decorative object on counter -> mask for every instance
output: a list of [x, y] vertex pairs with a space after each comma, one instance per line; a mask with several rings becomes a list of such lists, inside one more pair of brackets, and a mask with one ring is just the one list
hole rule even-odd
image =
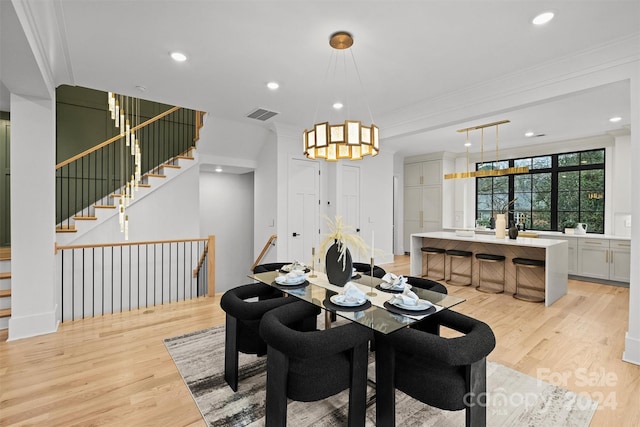
[[511, 212], [510, 208], [515, 202], [518, 198], [515, 198], [510, 201], [504, 204], [501, 209], [501, 213], [496, 215], [496, 225], [495, 234], [496, 238], [500, 239], [504, 239], [506, 234], [506, 216]]
[[572, 220], [566, 220], [562, 225], [562, 233], [572, 235], [574, 234], [574, 229], [576, 225], [576, 223]]
[[574, 234], [577, 235], [586, 235], [588, 226], [586, 223], [576, 223], [576, 226], [574, 230]]
[[514, 221], [511, 221], [510, 223], [509, 232], [508, 234], [510, 239], [516, 239], [518, 236], [519, 231], [517, 227], [516, 226]]
[[[334, 221], [327, 219], [327, 224], [329, 232], [321, 243], [320, 248], [320, 253], [326, 253], [325, 260], [325, 270], [330, 283], [339, 286], [343, 286], [351, 279], [352, 273], [352, 259], [351, 254], [347, 246], [351, 246], [353, 250], [373, 253], [373, 248], [369, 248], [362, 238], [357, 234], [348, 232], [354, 227], [344, 225], [341, 216], [336, 216]], [[331, 243], [331, 246], [327, 249]]]
[[495, 229], [496, 221], [494, 217], [492, 216], [489, 221], [489, 228], [491, 229]]
[[497, 214], [496, 216], [495, 229], [495, 237], [499, 239], [504, 239], [505, 237], [506, 225], [506, 219], [505, 214]]

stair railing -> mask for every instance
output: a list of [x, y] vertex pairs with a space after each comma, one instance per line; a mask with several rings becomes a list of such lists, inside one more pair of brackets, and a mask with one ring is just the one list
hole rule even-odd
[[277, 239], [277, 235], [275, 235], [275, 234], [270, 236], [270, 237], [264, 246], [262, 250], [251, 267], [251, 272], [258, 265], [259, 265], [265, 255], [270, 247], [276, 244], [273, 242]]
[[[134, 156], [123, 155], [125, 148], [125, 137], [119, 134], [56, 165], [56, 223], [61, 230], [72, 229], [72, 219], [95, 219], [95, 205], [102, 207], [116, 207], [109, 196], [117, 190], [123, 193], [123, 184], [129, 180], [129, 175], [122, 179], [126, 170], [130, 175], [134, 169]], [[134, 127], [131, 131], [135, 132], [140, 142], [143, 182], [148, 173], [157, 169], [161, 165], [189, 152], [197, 139], [198, 127], [202, 125], [202, 112], [176, 107], [172, 108]]]
[[[67, 321], [159, 305], [211, 295], [215, 295], [215, 236], [203, 238], [80, 245], [56, 246], [56, 259], [58, 264], [61, 314], [62, 322]], [[195, 276], [191, 273], [201, 260], [203, 266]]]

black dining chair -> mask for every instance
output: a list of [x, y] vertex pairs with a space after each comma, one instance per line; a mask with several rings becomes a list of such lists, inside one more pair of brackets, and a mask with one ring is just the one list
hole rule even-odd
[[[365, 275], [371, 275], [371, 264], [364, 263], [360, 262], [352, 262], [352, 267], [357, 271], [355, 272], [361, 273]], [[374, 264], [373, 273], [373, 277], [382, 278], [387, 272], [381, 267]]]
[[466, 426], [486, 426], [486, 386], [486, 357], [495, 347], [496, 343], [494, 334], [490, 327], [483, 322], [450, 310], [443, 310], [434, 317], [440, 325], [457, 331], [465, 335], [450, 338], [446, 338], [414, 328], [406, 328], [387, 335], [378, 335], [378, 346], [383, 344], [393, 348], [394, 358], [393, 380], [395, 388], [424, 403], [442, 409], [452, 411], [466, 409]]
[[[238, 362], [239, 352], [264, 356], [268, 350], [266, 344], [259, 336], [259, 323], [265, 313], [277, 307], [294, 302], [296, 298], [284, 297], [282, 292], [277, 289], [262, 283], [253, 283], [236, 287], [225, 292], [221, 299], [220, 306], [226, 312], [225, 347], [225, 380], [233, 390], [237, 392], [238, 382]], [[272, 263], [255, 266], [254, 273], [279, 270], [286, 263]], [[316, 318], [306, 319], [306, 329], [316, 329]]]
[[370, 329], [356, 323], [352, 323], [321, 331], [301, 331], [291, 326], [317, 313], [317, 307], [303, 301], [298, 301], [289, 305], [272, 310], [265, 314], [260, 325], [260, 335], [268, 345], [267, 366], [266, 411], [266, 426], [287, 426], [287, 399], [304, 402], [311, 402], [321, 400], [349, 388], [349, 426], [365, 426], [367, 367], [368, 361], [367, 344], [373, 335]]

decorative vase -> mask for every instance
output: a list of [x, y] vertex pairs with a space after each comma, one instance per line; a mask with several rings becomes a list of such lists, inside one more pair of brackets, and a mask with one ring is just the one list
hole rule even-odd
[[514, 221], [511, 221], [508, 234], [510, 239], [517, 239], [517, 238], [519, 231], [517, 227], [516, 226]]
[[505, 238], [506, 226], [506, 221], [505, 214], [497, 214], [496, 216], [495, 233], [495, 237], [499, 239], [503, 239]]
[[344, 258], [339, 259], [340, 255], [337, 242], [335, 242], [327, 251], [325, 258], [325, 263], [326, 273], [329, 283], [338, 286], [343, 286], [352, 278], [352, 258], [348, 248], [345, 249]]
[[495, 229], [495, 218], [493, 217], [491, 217], [489, 221], [489, 228], [491, 229]]

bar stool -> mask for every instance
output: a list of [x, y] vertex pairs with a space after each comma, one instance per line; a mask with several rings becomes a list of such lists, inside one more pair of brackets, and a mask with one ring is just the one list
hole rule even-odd
[[421, 249], [423, 256], [423, 260], [425, 260], [425, 264], [426, 268], [424, 269], [424, 273], [421, 277], [429, 277], [430, 268], [429, 267], [429, 257], [430, 255], [434, 256], [438, 255], [442, 255], [443, 259], [443, 269], [442, 271], [443, 277], [433, 278], [435, 280], [445, 280], [446, 264], [446, 258], [445, 254], [446, 250], [444, 248], [428, 247], [422, 247]]
[[[544, 302], [545, 298], [544, 297], [545, 292], [544, 287], [544, 275], [543, 278], [543, 288], [520, 284], [519, 279], [519, 272], [520, 268], [527, 268], [529, 269], [542, 268], [544, 273], [545, 261], [541, 260], [522, 258], [514, 258], [512, 260], [516, 270], [515, 285], [515, 292], [513, 295], [514, 298], [531, 302]], [[520, 290], [530, 290], [540, 292], [542, 292], [542, 296], [538, 296], [527, 294], [522, 294]]]
[[[506, 278], [506, 269], [505, 256], [485, 253], [479, 253], [475, 255], [478, 262], [478, 285], [475, 290], [487, 293], [503, 293], [505, 288]], [[482, 273], [483, 271], [483, 265], [486, 263], [502, 263], [503, 271], [502, 280], [493, 280], [488, 278], [484, 278]], [[497, 289], [485, 286], [482, 285], [486, 283], [492, 283], [499, 284], [503, 287], [501, 289]]]
[[[473, 270], [473, 253], [470, 251], [459, 250], [453, 249], [449, 249], [445, 251], [445, 260], [448, 256], [449, 262], [449, 279], [444, 281], [448, 284], [456, 286], [469, 286], [472, 284]], [[454, 259], [463, 259], [468, 258], [470, 262], [470, 271], [468, 275], [469, 279], [469, 283], [463, 283], [451, 281], [454, 273], [452, 264]], [[459, 273], [455, 273], [456, 275], [461, 276], [466, 276], [466, 274]]]

